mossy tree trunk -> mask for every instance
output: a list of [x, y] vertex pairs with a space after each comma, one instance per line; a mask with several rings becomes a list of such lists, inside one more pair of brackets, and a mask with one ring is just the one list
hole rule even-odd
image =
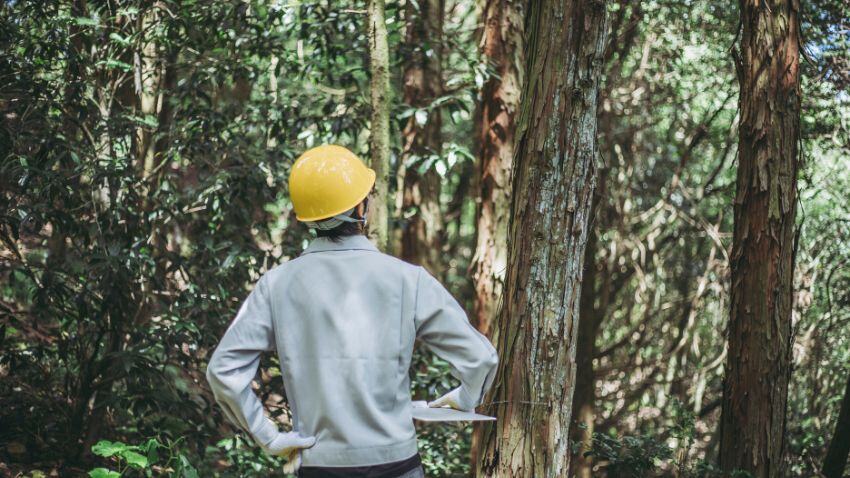
[[388, 244], [388, 220], [389, 216], [388, 193], [390, 146], [390, 127], [389, 118], [390, 104], [389, 55], [384, 0], [368, 0], [368, 31], [370, 50], [371, 94], [370, 151], [370, 166], [376, 171], [376, 181], [370, 205], [369, 218], [370, 225], [369, 234], [380, 250], [386, 251]]

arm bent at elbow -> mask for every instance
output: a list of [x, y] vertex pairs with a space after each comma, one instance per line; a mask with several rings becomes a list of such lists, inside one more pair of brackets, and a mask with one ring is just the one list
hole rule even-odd
[[448, 291], [424, 270], [420, 270], [417, 293], [415, 321], [418, 337], [441, 358], [449, 362], [452, 368], [452, 375], [461, 381], [461, 386], [428, 405], [435, 407], [446, 406], [463, 410], [471, 410], [480, 404], [484, 395], [492, 385], [498, 364], [498, 357], [496, 351], [490, 342], [470, 324], [465, 312]]
[[264, 284], [261, 280], [245, 302], [211, 357], [206, 373], [206, 377], [218, 404], [222, 407], [225, 417], [234, 425], [251, 436], [254, 441], [268, 453], [274, 455], [289, 455], [293, 449], [309, 448], [316, 442], [314, 437], [302, 437], [295, 432], [281, 433], [276, 424], [265, 415], [263, 405], [252, 389], [251, 384], [256, 374], [262, 352], [273, 350], [274, 346], [270, 308], [264, 292]]

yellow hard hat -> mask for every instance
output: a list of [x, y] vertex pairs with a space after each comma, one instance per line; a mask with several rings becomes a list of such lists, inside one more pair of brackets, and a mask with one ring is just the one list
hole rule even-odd
[[322, 145], [308, 150], [301, 155], [292, 166], [289, 178], [289, 192], [297, 220], [304, 222], [313, 222], [334, 217], [353, 208], [366, 198], [375, 183], [376, 173], [365, 165], [354, 153], [343, 147], [335, 145]]

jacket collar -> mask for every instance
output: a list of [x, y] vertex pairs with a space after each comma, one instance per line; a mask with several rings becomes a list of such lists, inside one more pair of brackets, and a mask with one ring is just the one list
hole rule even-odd
[[312, 240], [307, 248], [303, 251], [302, 255], [312, 253], [330, 251], [355, 250], [364, 250], [377, 252], [378, 250], [369, 240], [365, 235], [354, 235], [352, 236], [344, 236], [337, 243], [325, 237], [318, 237]]

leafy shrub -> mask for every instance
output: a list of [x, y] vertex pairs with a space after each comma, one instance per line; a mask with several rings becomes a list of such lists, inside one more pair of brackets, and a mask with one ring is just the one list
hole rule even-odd
[[592, 449], [587, 453], [598, 460], [606, 463], [605, 467], [608, 477], [613, 478], [625, 477], [632, 478], [641, 478], [647, 476], [658, 467], [659, 462], [669, 460], [673, 454], [672, 450], [660, 440], [652, 436], [648, 435], [633, 437], [628, 436], [624, 437], [612, 436], [600, 433], [593, 433]]
[[117, 478], [130, 475], [141, 476], [166, 476], [176, 478], [199, 478], [198, 472], [192, 465], [187, 457], [179, 451], [180, 440], [174, 441], [168, 441], [164, 444], [156, 439], [152, 438], [140, 445], [130, 445], [120, 442], [114, 442], [103, 440], [94, 445], [91, 450], [97, 456], [110, 459], [117, 471], [109, 468], [99, 467], [89, 471], [89, 478]]

